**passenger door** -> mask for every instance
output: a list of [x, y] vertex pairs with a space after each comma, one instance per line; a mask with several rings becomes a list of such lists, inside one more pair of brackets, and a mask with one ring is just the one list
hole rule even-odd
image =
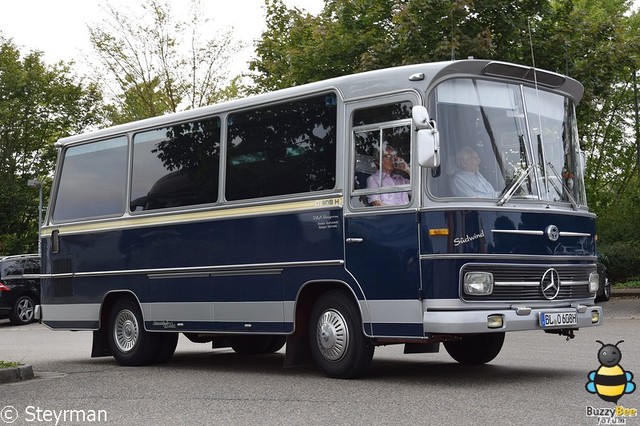
[[[346, 267], [359, 283], [366, 298], [366, 310], [370, 314], [371, 332], [375, 336], [419, 337], [423, 335], [419, 262], [417, 208], [419, 204], [418, 178], [420, 171], [417, 164], [411, 164], [415, 148], [411, 141], [411, 107], [420, 101], [416, 93], [381, 98], [374, 101], [354, 103], [348, 106], [350, 156], [347, 179], [351, 183], [348, 193], [345, 220]], [[369, 320], [365, 312], [365, 323]]]

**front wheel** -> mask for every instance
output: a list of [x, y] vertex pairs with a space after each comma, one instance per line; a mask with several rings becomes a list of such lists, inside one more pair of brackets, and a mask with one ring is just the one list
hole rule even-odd
[[445, 348], [451, 357], [461, 364], [468, 365], [478, 365], [487, 363], [494, 359], [499, 353], [504, 343], [505, 333], [486, 333], [482, 334], [477, 334], [463, 335], [461, 340], [456, 341], [444, 342]]
[[[136, 366], [149, 364], [160, 361], [157, 354], [161, 342], [158, 333], [151, 333], [145, 330], [142, 315], [138, 304], [130, 298], [120, 298], [114, 305], [110, 312], [108, 326], [108, 342], [111, 353], [119, 364], [126, 366]], [[161, 357], [164, 358], [167, 353], [163, 353]]]
[[363, 374], [371, 362], [375, 348], [369, 338], [364, 335], [359, 311], [352, 299], [345, 292], [337, 291], [331, 291], [322, 295], [315, 304], [312, 311], [309, 332], [311, 352], [315, 362], [328, 376], [336, 378], [354, 378]]

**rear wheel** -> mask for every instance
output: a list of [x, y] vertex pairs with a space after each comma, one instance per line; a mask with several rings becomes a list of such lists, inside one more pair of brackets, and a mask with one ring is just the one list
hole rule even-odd
[[461, 340], [446, 342], [444, 344], [445, 348], [451, 357], [461, 364], [468, 365], [478, 365], [487, 363], [494, 359], [499, 353], [504, 343], [505, 333], [486, 333], [482, 334], [477, 334], [463, 335]]
[[24, 325], [34, 321], [35, 304], [34, 300], [30, 296], [22, 295], [16, 300], [12, 309], [9, 316], [10, 322], [15, 325]]
[[331, 291], [322, 295], [315, 304], [312, 311], [309, 332], [311, 352], [315, 362], [328, 376], [338, 378], [354, 378], [363, 374], [371, 362], [375, 348], [369, 338], [364, 335], [359, 312], [351, 297], [341, 291]]
[[[157, 351], [161, 348], [161, 338], [159, 333], [151, 333], [145, 330], [142, 315], [138, 304], [130, 298], [119, 298], [110, 311], [108, 326], [108, 342], [110, 351], [118, 363], [125, 366], [134, 366], [150, 364], [158, 361]], [[166, 353], [162, 357], [166, 357]]]
[[237, 353], [247, 355], [272, 353], [281, 349], [284, 345], [287, 337], [278, 335], [237, 335], [228, 338], [232, 348]]

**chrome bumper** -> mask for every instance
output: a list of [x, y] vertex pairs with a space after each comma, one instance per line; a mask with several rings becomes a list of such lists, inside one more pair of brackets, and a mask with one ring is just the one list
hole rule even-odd
[[[466, 310], [426, 310], [423, 314], [423, 320], [425, 333], [461, 334], [470, 333], [502, 332], [532, 330], [575, 329], [602, 325], [603, 315], [601, 306], [591, 306], [579, 305], [562, 308], [528, 308], [524, 306], [514, 306], [510, 309]], [[574, 311], [577, 315], [577, 325], [543, 328], [540, 324], [539, 317], [541, 313], [566, 313]], [[488, 317], [498, 315], [503, 316], [503, 326], [499, 328], [488, 328]], [[597, 313], [597, 321], [592, 320], [596, 315], [593, 313]]]

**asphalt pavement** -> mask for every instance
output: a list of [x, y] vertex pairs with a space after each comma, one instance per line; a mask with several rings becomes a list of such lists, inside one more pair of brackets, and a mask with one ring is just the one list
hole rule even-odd
[[[624, 289], [618, 288], [612, 288], [612, 296], [610, 300], [605, 302], [599, 302], [598, 304], [603, 307], [605, 323], [607, 320], [632, 319], [640, 319], [640, 288], [628, 288]], [[7, 370], [0, 374], [0, 384], [23, 380], [33, 378], [33, 374], [30, 366], [24, 366], [30, 368], [26, 372], [21, 370], [15, 369], [16, 371], [11, 372]], [[8, 323], [8, 320], [0, 320], [0, 323]], [[15, 327], [17, 331], [20, 327]]]
[[620, 289], [612, 288], [612, 296], [610, 300], [606, 302], [599, 302], [597, 303], [603, 307], [605, 322], [608, 319], [640, 319], [640, 288], [630, 288]]

